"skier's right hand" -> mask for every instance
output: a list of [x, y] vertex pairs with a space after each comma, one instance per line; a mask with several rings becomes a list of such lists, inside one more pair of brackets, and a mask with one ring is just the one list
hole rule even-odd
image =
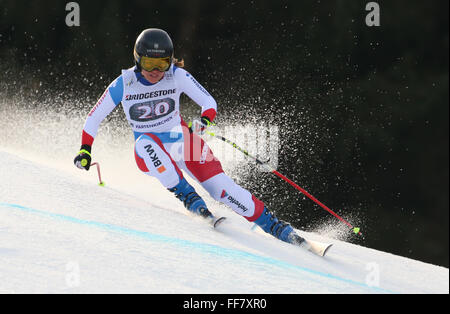
[[84, 144], [86, 145], [82, 145], [80, 150], [77, 156], [75, 157], [74, 162], [75, 166], [76, 166], [81, 169], [89, 170], [91, 163], [91, 146]]

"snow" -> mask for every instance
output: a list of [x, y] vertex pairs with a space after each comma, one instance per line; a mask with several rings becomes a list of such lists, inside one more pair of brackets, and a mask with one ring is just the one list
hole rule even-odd
[[[192, 216], [177, 199], [154, 179], [141, 173], [134, 162], [133, 137], [126, 124], [112, 120], [102, 124], [93, 147], [93, 160], [100, 162], [105, 187], [99, 187], [95, 168], [88, 172], [76, 168], [72, 162], [79, 146], [85, 114], [68, 110], [63, 105], [57, 113], [54, 109], [36, 111], [21, 108], [17, 100], [5, 100], [0, 106], [0, 249], [0, 293], [231, 293], [235, 294], [262, 293], [286, 294], [301, 293], [449, 293], [449, 272], [447, 268], [432, 265], [330, 238], [336, 233], [327, 229], [327, 236], [299, 231], [301, 235], [314, 240], [335, 243], [324, 259], [302, 249], [282, 242], [266, 234], [226, 207], [214, 201], [198, 185], [194, 185], [216, 215], [227, 215], [227, 219], [216, 231], [201, 218]], [[241, 177], [246, 166], [244, 162], [219, 157], [226, 172], [234, 178]], [[219, 156], [240, 156], [228, 145], [213, 141], [208, 142]]]
[[335, 242], [327, 256], [323, 258], [270, 237], [224, 206], [219, 205], [203, 194], [216, 214], [228, 216], [227, 220], [216, 231], [200, 218], [190, 215], [178, 201], [152, 178], [139, 173], [132, 159], [119, 163], [123, 156], [112, 156], [116, 163], [116, 171], [106, 162], [102, 168], [105, 187], [99, 187], [95, 170], [87, 172], [76, 169], [68, 159], [65, 165], [45, 162], [45, 158], [38, 158], [14, 149], [1, 149], [0, 155], [0, 293], [277, 293], [449, 293], [449, 269], [309, 233], [298, 231], [305, 237], [324, 242]]

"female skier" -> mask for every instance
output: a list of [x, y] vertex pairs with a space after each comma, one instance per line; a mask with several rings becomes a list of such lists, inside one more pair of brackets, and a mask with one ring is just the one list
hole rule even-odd
[[[164, 187], [175, 194], [189, 211], [202, 216], [214, 222], [216, 218], [208, 209], [204, 201], [184, 177], [182, 170], [198, 182], [214, 199], [227, 205], [249, 221], [257, 224], [266, 232], [283, 241], [301, 246], [305, 244], [303, 238], [296, 234], [290, 225], [277, 219], [265, 206], [263, 202], [237, 184], [225, 174], [220, 163], [200, 136], [212, 123], [216, 115], [216, 101], [194, 78], [190, 73], [183, 69], [183, 63], [173, 58], [173, 44], [168, 34], [160, 29], [153, 28], [144, 30], [138, 37], [134, 47], [135, 66], [125, 70], [107, 88], [87, 117], [83, 130], [81, 148], [73, 163], [79, 168], [89, 170], [91, 162], [91, 148], [100, 124], [115, 107], [121, 103], [126, 116], [135, 136], [135, 157], [138, 168], [143, 172], [158, 179]], [[202, 108], [200, 120], [190, 129], [181, 117], [179, 100], [181, 93], [185, 93]]]

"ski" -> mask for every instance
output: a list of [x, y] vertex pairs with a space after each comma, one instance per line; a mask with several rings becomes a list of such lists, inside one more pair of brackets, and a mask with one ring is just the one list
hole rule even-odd
[[331, 247], [333, 245], [329, 243], [324, 243], [316, 241], [306, 239], [295, 233], [292, 233], [289, 238], [289, 243], [298, 246], [311, 252], [319, 256], [323, 257]]
[[219, 217], [217, 218], [213, 216], [212, 215], [209, 219], [211, 224], [213, 227], [213, 228], [217, 228], [226, 218], [227, 217]]
[[328, 251], [332, 246], [334, 244], [327, 243], [317, 242], [319, 241], [307, 240], [305, 239], [304, 241], [297, 245], [317, 255], [322, 257], [325, 256]]
[[[322, 257], [325, 256], [328, 251], [333, 245], [332, 243], [324, 243], [316, 241], [310, 240], [308, 240], [302, 237], [295, 233], [293, 233], [287, 242], [291, 244], [302, 248]], [[254, 229], [258, 227], [258, 225], [254, 224], [251, 229], [252, 230], [256, 230]]]

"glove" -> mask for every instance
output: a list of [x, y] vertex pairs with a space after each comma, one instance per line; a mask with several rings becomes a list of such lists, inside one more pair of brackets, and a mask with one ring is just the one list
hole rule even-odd
[[74, 162], [75, 166], [76, 166], [81, 169], [84, 169], [89, 170], [91, 163], [91, 146], [84, 144], [86, 145], [82, 145], [80, 150], [77, 156], [75, 157]]
[[216, 124], [210, 121], [208, 117], [204, 116], [199, 120], [197, 119], [193, 120], [191, 128], [192, 132], [193, 132], [196, 134], [201, 136], [205, 134], [207, 128], [211, 126], [215, 126]]

